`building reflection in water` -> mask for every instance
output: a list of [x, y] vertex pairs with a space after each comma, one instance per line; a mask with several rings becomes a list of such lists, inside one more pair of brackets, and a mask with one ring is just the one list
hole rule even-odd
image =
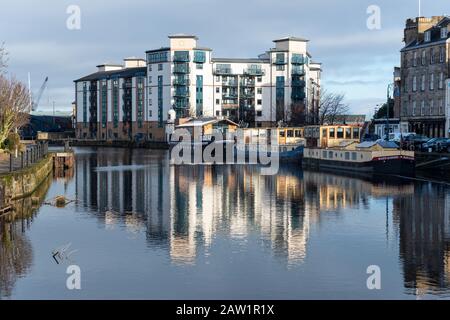
[[10, 297], [17, 279], [27, 274], [33, 262], [33, 250], [32, 245], [25, 232], [30, 228], [36, 213], [43, 201], [52, 182], [52, 178], [50, 175], [39, 187], [32, 196], [39, 201], [32, 201], [31, 197], [18, 200], [12, 202], [13, 211], [0, 217], [0, 298]]
[[76, 188], [79, 210], [84, 212], [86, 208], [95, 213], [100, 221], [109, 229], [121, 224], [131, 232], [146, 232], [149, 246], [164, 248], [168, 252], [173, 263], [193, 265], [199, 255], [207, 253], [217, 236], [245, 241], [249, 235], [256, 233], [263, 245], [288, 266], [300, 265], [306, 256], [311, 227], [328, 215], [344, 216], [348, 209], [369, 209], [372, 199], [389, 200], [388, 205], [393, 208], [394, 229], [399, 230], [400, 256], [405, 276], [405, 287], [414, 289], [429, 288], [446, 288], [450, 267], [450, 255], [448, 251], [450, 198], [448, 188], [434, 184], [398, 180], [388, 181], [384, 178], [378, 180], [314, 172], [282, 167], [277, 176], [260, 176], [258, 168], [250, 166], [170, 166], [167, 152], [142, 153], [136, 150], [125, 152], [105, 149], [100, 152], [78, 154], [76, 164]]
[[445, 185], [439, 185], [428, 183], [416, 184], [415, 193], [399, 196], [394, 199], [394, 216], [399, 226], [400, 234], [400, 257], [404, 270], [404, 279], [405, 287], [412, 290], [418, 295], [430, 293], [448, 288], [450, 284], [450, 199], [449, 188]]

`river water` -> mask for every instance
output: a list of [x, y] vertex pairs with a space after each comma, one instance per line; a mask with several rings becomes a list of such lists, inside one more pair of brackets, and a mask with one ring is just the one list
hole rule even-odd
[[[76, 150], [76, 164], [73, 172], [62, 178], [49, 178], [36, 193], [45, 203], [34, 207], [29, 199], [18, 204], [15, 215], [0, 218], [0, 298], [5, 299], [348, 299], [430, 299], [450, 297], [450, 186], [444, 183], [383, 177], [367, 178], [301, 170], [297, 165], [282, 166], [276, 176], [262, 176], [257, 166], [170, 166], [167, 151], [81, 148]], [[72, 265], [79, 266], [81, 290], [69, 290], [66, 285], [67, 268]], [[369, 290], [367, 284], [369, 266], [379, 266], [381, 289]], [[74, 201], [63, 208], [55, 208], [50, 203], [58, 194]], [[59, 250], [60, 256], [53, 257], [54, 250]]]

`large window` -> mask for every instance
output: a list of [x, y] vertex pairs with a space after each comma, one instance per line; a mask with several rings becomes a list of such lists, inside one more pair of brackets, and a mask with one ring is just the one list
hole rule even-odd
[[329, 131], [329, 138], [335, 138], [335, 128], [330, 128]]
[[112, 87], [112, 98], [113, 116], [113, 126], [114, 128], [118, 128], [119, 122], [119, 81], [120, 80], [116, 79], [112, 82], [113, 89]]
[[337, 138], [339, 139], [343, 139], [344, 137], [344, 129], [339, 127], [337, 130]]

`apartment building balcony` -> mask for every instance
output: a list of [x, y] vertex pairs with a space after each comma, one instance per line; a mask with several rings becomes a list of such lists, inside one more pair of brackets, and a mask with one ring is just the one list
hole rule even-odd
[[240, 85], [243, 87], [254, 87], [255, 85], [255, 80], [253, 79], [245, 79], [240, 82]]
[[306, 83], [304, 80], [294, 79], [292, 81], [292, 86], [295, 87], [305, 87]]
[[190, 93], [188, 89], [186, 88], [177, 88], [174, 92], [174, 97], [179, 98], [186, 98], [190, 96]]
[[292, 68], [292, 75], [296, 75], [301, 76], [305, 75], [305, 68], [302, 66], [297, 66]]
[[253, 91], [249, 91], [247, 92], [241, 92], [241, 93], [240, 97], [244, 99], [254, 99], [255, 97], [255, 92]]
[[189, 52], [175, 52], [173, 58], [173, 62], [188, 62], [190, 61]]
[[229, 102], [225, 102], [223, 103], [222, 104], [222, 109], [226, 110], [233, 109], [237, 109], [239, 108], [239, 104], [234, 102], [233, 103]]
[[236, 92], [224, 92], [222, 96], [222, 99], [225, 100], [233, 100], [238, 98], [238, 93]]
[[219, 75], [228, 75], [232, 74], [232, 69], [230, 68], [222, 68], [216, 67], [215, 71], [214, 69], [214, 74]]
[[190, 80], [186, 77], [175, 77], [172, 82], [174, 86], [189, 86], [190, 84]]
[[227, 87], [237, 87], [238, 85], [238, 81], [235, 79], [228, 79], [230, 80], [225, 80], [222, 82], [222, 86]]
[[304, 91], [297, 91], [299, 92], [293, 91], [291, 95], [291, 99], [296, 101], [305, 99], [306, 96]]
[[277, 57], [273, 63], [273, 64], [278, 65], [286, 65], [287, 63], [287, 62], [284, 58], [282, 59], [278, 59]]
[[296, 65], [302, 65], [306, 63], [306, 59], [305, 57], [301, 55], [297, 56], [293, 55], [295, 56], [292, 56], [291, 60], [291, 64]]
[[190, 69], [188, 64], [174, 64], [173, 71], [174, 74], [186, 74], [190, 73]]
[[263, 76], [265, 74], [263, 70], [259, 68], [249, 68], [244, 70], [244, 74], [254, 76]]

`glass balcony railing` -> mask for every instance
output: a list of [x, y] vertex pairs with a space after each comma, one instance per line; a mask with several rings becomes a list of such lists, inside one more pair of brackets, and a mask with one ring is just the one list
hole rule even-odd
[[184, 52], [175, 52], [173, 58], [173, 62], [188, 62], [190, 61], [189, 52], [186, 52], [182, 51]]
[[232, 69], [230, 68], [219, 68], [217, 67], [214, 72], [217, 75], [223, 75], [232, 74]]
[[177, 74], [177, 73], [181, 74], [185, 74], [190, 73], [190, 69], [188, 64], [175, 64], [173, 68], [173, 73]]
[[262, 69], [256, 68], [249, 68], [244, 70], [244, 74], [255, 76], [262, 76], [264, 75], [264, 71]]
[[173, 85], [178, 86], [189, 86], [190, 84], [190, 80], [187, 78], [181, 77], [177, 77], [173, 79]]
[[238, 94], [235, 92], [227, 92], [223, 93], [222, 99], [225, 100], [234, 100], [238, 98]]
[[293, 79], [292, 82], [292, 86], [297, 87], [304, 87], [306, 83], [305, 82], [304, 80]]
[[230, 80], [226, 80], [222, 81], [222, 86], [235, 87], [237, 87], [238, 83], [239, 82], [235, 79], [228, 79]]
[[293, 55], [291, 59], [291, 63], [294, 65], [301, 65], [306, 63], [306, 60], [304, 56], [302, 55]]
[[245, 92], [241, 92], [241, 95], [239, 95], [243, 98], [247, 99], [251, 98], [255, 98], [255, 92], [253, 91], [247, 91]]
[[305, 99], [305, 92], [303, 91], [294, 92], [296, 91], [292, 92], [291, 99], [294, 100], [301, 100]]
[[185, 89], [176, 89], [174, 92], [174, 97], [178, 97], [182, 98], [185, 97], [189, 97], [190, 95], [190, 94], [189, 90]]
[[300, 76], [305, 75], [305, 69], [302, 67], [293, 67], [292, 70], [292, 75], [298, 75]]
[[275, 65], [283, 65], [287, 64], [286, 60], [284, 59], [276, 59], [274, 62]]
[[254, 87], [255, 85], [255, 80], [253, 79], [245, 79], [247, 80], [242, 80], [240, 84], [243, 87]]

